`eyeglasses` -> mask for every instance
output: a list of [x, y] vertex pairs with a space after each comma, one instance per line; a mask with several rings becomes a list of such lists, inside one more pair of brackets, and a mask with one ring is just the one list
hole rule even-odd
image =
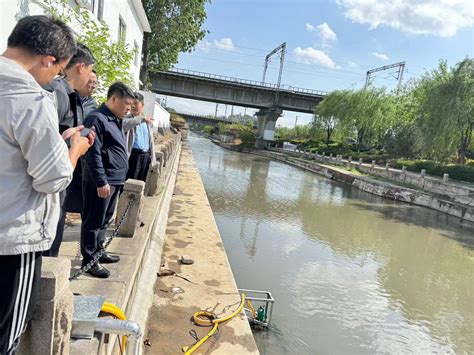
[[88, 84], [90, 86], [97, 86], [98, 85], [98, 81], [89, 81]]
[[57, 79], [64, 79], [68, 76], [67, 75], [64, 69], [59, 63], [60, 62], [55, 63], [60, 67], [60, 70], [57, 76]]

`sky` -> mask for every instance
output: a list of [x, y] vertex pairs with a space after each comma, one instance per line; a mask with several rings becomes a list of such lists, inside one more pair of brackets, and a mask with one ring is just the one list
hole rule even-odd
[[[364, 87], [367, 70], [403, 61], [406, 65], [403, 80], [408, 80], [436, 67], [440, 59], [445, 59], [451, 66], [467, 57], [474, 58], [474, 0], [216, 0], [207, 5], [207, 19], [203, 27], [209, 32], [191, 53], [182, 53], [175, 68], [185, 69], [232, 77], [261, 81], [265, 56], [273, 49], [285, 41], [287, 46], [281, 83], [286, 85], [329, 92], [333, 90]], [[180, 111], [202, 114], [214, 114], [217, 104], [167, 97], [166, 104]], [[277, 125], [292, 127], [296, 124], [310, 123], [311, 115], [285, 111]], [[378, 72], [373, 79], [372, 85], [392, 88], [397, 85], [396, 70]], [[277, 83], [280, 60], [277, 56], [272, 59], [267, 72], [266, 82]], [[227, 106], [220, 104], [218, 108], [218, 115], [244, 113], [253, 114], [255, 110]]]

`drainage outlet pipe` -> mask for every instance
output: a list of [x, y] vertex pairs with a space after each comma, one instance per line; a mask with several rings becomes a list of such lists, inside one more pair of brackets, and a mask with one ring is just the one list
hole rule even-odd
[[127, 320], [123, 320], [103, 318], [98, 318], [95, 322], [95, 331], [101, 333], [115, 334], [120, 335], [124, 335], [128, 336], [127, 354], [134, 355], [140, 355], [140, 343], [142, 335], [140, 327], [136, 322], [131, 321]]

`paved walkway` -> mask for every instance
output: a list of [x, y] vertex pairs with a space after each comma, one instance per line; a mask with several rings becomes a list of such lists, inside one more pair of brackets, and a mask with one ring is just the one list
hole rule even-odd
[[[195, 326], [190, 320], [194, 312], [202, 309], [211, 310], [218, 314], [222, 313], [229, 314], [239, 306], [240, 298], [221, 238], [190, 148], [185, 145], [183, 149], [166, 232], [167, 239], [163, 250], [161, 271], [172, 270], [176, 275], [162, 276], [157, 279], [155, 286], [155, 297], [148, 321], [145, 337], [151, 344], [144, 349], [147, 354], [181, 354], [181, 347], [193, 345], [196, 340], [188, 333], [194, 329], [200, 340], [211, 328]], [[244, 315], [239, 315], [220, 326], [218, 335], [212, 337], [198, 349], [197, 353], [228, 354], [254, 354], [258, 352], [251, 330]], [[179, 257], [186, 255], [194, 259], [194, 265], [184, 265], [179, 262]]]

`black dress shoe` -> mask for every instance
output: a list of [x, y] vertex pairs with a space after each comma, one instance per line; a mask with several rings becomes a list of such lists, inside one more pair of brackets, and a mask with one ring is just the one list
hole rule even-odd
[[97, 263], [95, 264], [86, 272], [92, 276], [100, 278], [107, 278], [110, 276], [110, 272], [99, 263]]
[[111, 255], [106, 252], [100, 257], [99, 262], [102, 263], [115, 263], [119, 262], [120, 258], [119, 256], [115, 255]]

